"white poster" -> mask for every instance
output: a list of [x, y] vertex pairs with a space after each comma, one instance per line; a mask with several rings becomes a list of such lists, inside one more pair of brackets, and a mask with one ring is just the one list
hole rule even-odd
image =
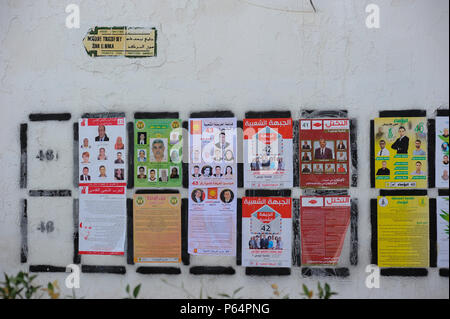
[[437, 257], [438, 255], [437, 263], [437, 267], [448, 268], [449, 266], [449, 196], [437, 196], [437, 242], [438, 250]]
[[79, 254], [101, 254], [124, 255], [124, 248], [126, 229], [126, 150], [125, 143], [126, 139], [125, 118], [91, 118], [79, 120], [79, 236]]
[[448, 188], [449, 182], [449, 118], [444, 116], [437, 116], [436, 119], [436, 178], [436, 187], [441, 188]]
[[292, 152], [293, 148], [292, 139], [293, 135], [292, 118], [268, 118], [266, 119], [244, 119], [244, 186], [247, 188], [273, 188], [284, 187], [289, 188], [293, 187], [293, 161]]
[[236, 160], [237, 156], [236, 131], [236, 118], [201, 118], [189, 120], [189, 210], [188, 233], [188, 253], [195, 255], [236, 256], [236, 225], [237, 193], [237, 169]]

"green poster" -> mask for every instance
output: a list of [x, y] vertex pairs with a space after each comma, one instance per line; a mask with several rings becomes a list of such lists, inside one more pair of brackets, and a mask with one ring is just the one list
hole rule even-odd
[[182, 185], [182, 133], [181, 120], [177, 119], [135, 119], [135, 134], [134, 138], [135, 148], [134, 162], [135, 170], [134, 174], [136, 187], [177, 187]]

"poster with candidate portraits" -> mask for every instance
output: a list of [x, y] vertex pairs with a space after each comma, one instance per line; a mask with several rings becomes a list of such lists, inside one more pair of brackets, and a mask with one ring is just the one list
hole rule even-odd
[[244, 133], [244, 187], [249, 188], [273, 188], [284, 187], [289, 188], [293, 187], [293, 166], [292, 147], [293, 127], [291, 118], [264, 118], [260, 119], [244, 119], [243, 125]]
[[189, 120], [189, 195], [188, 200], [189, 204], [188, 227], [188, 253], [195, 255], [236, 256], [236, 221], [237, 199], [237, 168], [236, 161], [237, 155], [236, 132], [236, 118], [194, 118]]
[[79, 120], [79, 208], [79, 254], [110, 255], [124, 255], [124, 250], [126, 227], [126, 159], [127, 149], [125, 143], [126, 139], [125, 118], [84, 118]]
[[126, 136], [125, 118], [84, 118], [79, 120], [79, 181], [80, 185], [84, 184], [99, 183], [112, 183], [119, 185], [126, 186], [126, 164], [127, 159]]
[[435, 183], [436, 187], [441, 188], [448, 188], [449, 184], [449, 148], [450, 150], [449, 141], [449, 117], [445, 116], [436, 116], [436, 148], [435, 152], [436, 166], [435, 164], [436, 170]]
[[292, 248], [292, 199], [288, 197], [244, 197], [242, 200], [242, 265], [249, 267], [291, 267], [292, 263], [291, 246]]
[[427, 121], [425, 117], [388, 117], [384, 118], [375, 118], [374, 123], [374, 156], [375, 163], [374, 167], [375, 187], [385, 189], [420, 188], [427, 188], [428, 184], [427, 177], [428, 173], [427, 134]]
[[307, 265], [335, 265], [339, 263], [341, 254], [347, 231], [349, 227], [351, 206], [350, 196], [300, 196], [301, 253], [302, 264]]
[[350, 146], [349, 139], [350, 122], [349, 119], [301, 119], [299, 129], [299, 142], [300, 188], [324, 188], [328, 189], [349, 188], [350, 182], [349, 174], [350, 162], [349, 150]]
[[134, 178], [136, 187], [177, 187], [182, 185], [182, 133], [181, 120], [177, 119], [135, 119], [134, 142], [135, 156], [134, 160], [135, 166]]

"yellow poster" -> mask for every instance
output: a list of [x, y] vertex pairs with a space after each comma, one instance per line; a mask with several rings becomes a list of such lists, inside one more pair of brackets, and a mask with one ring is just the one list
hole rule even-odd
[[378, 263], [378, 267], [429, 267], [429, 200], [427, 196], [380, 196], [377, 198], [378, 204]]
[[133, 208], [134, 258], [134, 263], [177, 263], [181, 261], [181, 199], [180, 194], [172, 193], [174, 194], [135, 194], [133, 198]]
[[375, 139], [374, 144], [375, 166], [375, 187], [386, 189], [417, 188], [427, 188], [427, 181], [428, 169], [427, 160], [428, 156], [427, 151], [427, 121], [425, 117], [395, 117], [391, 118], [376, 118], [374, 121], [374, 135]]
[[137, 57], [151, 57], [156, 56], [156, 29], [120, 27], [95, 27], [89, 31], [83, 40], [83, 43], [89, 56], [97, 57], [114, 56]]

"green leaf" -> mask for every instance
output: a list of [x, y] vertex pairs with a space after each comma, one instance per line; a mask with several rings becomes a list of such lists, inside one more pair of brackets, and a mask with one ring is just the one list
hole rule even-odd
[[303, 286], [303, 291], [306, 296], [309, 296], [309, 290], [305, 284], [301, 285]]
[[126, 292], [129, 293], [130, 292], [130, 288], [129, 283], [126, 287]]
[[229, 298], [230, 298], [232, 297], [225, 293], [219, 293], [218, 295], [222, 297]]
[[138, 295], [141, 287], [141, 284], [137, 285], [139, 286], [136, 286], [133, 292], [134, 299], [135, 297], [136, 299]]

